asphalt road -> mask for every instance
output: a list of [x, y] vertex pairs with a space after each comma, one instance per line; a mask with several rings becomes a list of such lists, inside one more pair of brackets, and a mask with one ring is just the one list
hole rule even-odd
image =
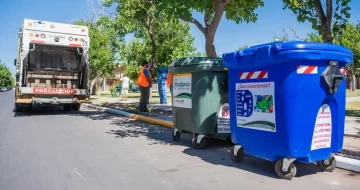
[[0, 190], [77, 190], [120, 190], [124, 189], [135, 190], [153, 190], [174, 189], [189, 190], [209, 189], [276, 190], [300, 190], [359, 189], [360, 183], [360, 175], [338, 169], [332, 173], [320, 172], [315, 165], [297, 164], [298, 174], [292, 181], [278, 179], [274, 172], [272, 163], [251, 157], [246, 157], [243, 164], [233, 163], [229, 157], [228, 147], [223, 141], [212, 141], [210, 147], [204, 150], [195, 150], [190, 147], [190, 136], [183, 136], [180, 142], [174, 144], [171, 139], [171, 130], [95, 111], [84, 109], [78, 112], [69, 112], [39, 108], [36, 112], [14, 115], [13, 110], [13, 91], [0, 93]]

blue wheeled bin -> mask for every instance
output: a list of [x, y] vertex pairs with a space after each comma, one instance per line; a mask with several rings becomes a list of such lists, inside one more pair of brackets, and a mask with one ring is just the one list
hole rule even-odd
[[295, 41], [275, 42], [251, 47], [242, 51], [224, 54], [223, 58], [229, 74], [229, 94], [231, 138], [234, 145], [231, 152], [232, 159], [240, 163], [246, 154], [272, 161], [276, 161], [275, 170], [278, 176], [284, 179], [292, 179], [296, 174], [295, 160], [300, 162], [309, 163], [315, 162], [324, 171], [333, 171], [336, 167], [336, 160], [332, 154], [341, 151], [343, 144], [346, 93], [345, 70], [346, 66], [352, 62], [353, 56], [350, 50], [341, 46], [330, 44]]

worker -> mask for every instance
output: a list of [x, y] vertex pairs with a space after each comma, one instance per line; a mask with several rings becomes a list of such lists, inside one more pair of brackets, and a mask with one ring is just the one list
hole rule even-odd
[[142, 64], [142, 66], [139, 73], [138, 72], [138, 77], [136, 83], [139, 86], [141, 94], [140, 93], [139, 111], [142, 112], [149, 112], [147, 106], [149, 102], [150, 90], [152, 86], [151, 75], [149, 71], [149, 64], [147, 61], [143, 61]]
[[159, 67], [158, 65], [157, 69], [158, 73], [157, 74], [158, 87], [158, 91], [160, 98], [160, 104], [167, 104], [167, 87], [166, 89], [167, 77], [168, 70], [167, 68]]
[[172, 89], [173, 91], [172, 86], [172, 79], [173, 75], [170, 73], [168, 73], [167, 78], [167, 85], [170, 89], [171, 94], [172, 96]]

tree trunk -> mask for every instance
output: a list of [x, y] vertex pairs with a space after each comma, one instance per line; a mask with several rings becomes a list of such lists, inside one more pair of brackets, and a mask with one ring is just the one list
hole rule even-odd
[[322, 28], [322, 32], [321, 30], [323, 42], [328, 43], [333, 43], [331, 32], [331, 25], [330, 25], [325, 24], [321, 26]]
[[[214, 41], [215, 35], [220, 22], [226, 7], [229, 4], [230, 0], [216, 0], [217, 2], [218, 3], [214, 4], [215, 12], [213, 19], [208, 19], [211, 15], [205, 11], [204, 16], [205, 27], [197, 20], [193, 18], [186, 18], [180, 17], [181, 20], [195, 24], [200, 31], [204, 34], [205, 38], [205, 50], [208, 57], [217, 57], [216, 48], [215, 50]], [[209, 22], [208, 24], [209, 20], [213, 20], [210, 23]]]
[[326, 0], [326, 16], [322, 6], [321, 0], [315, 0], [316, 6], [316, 12], [319, 19], [320, 24], [321, 28], [321, 33], [323, 41], [323, 42], [328, 43], [333, 43], [331, 32], [332, 16], [333, 11], [332, 8], [332, 0]]
[[149, 34], [151, 40], [152, 50], [151, 62], [151, 66], [154, 66], [152, 67], [156, 66], [156, 44], [155, 37], [152, 31], [150, 29]]
[[212, 33], [206, 33], [204, 34], [205, 36], [205, 50], [208, 57], [217, 57], [217, 55], [215, 47], [213, 44], [214, 40], [214, 34]]
[[152, 53], [150, 66], [151, 65], [152, 67], [156, 66], [156, 45], [155, 36], [152, 29], [153, 29], [152, 26], [153, 21], [152, 18], [148, 17], [146, 23], [147, 31], [151, 41]]
[[96, 87], [97, 82], [99, 77], [99, 75], [98, 71], [95, 71], [95, 72], [91, 80], [90, 85], [91, 95], [95, 95], [97, 90]]

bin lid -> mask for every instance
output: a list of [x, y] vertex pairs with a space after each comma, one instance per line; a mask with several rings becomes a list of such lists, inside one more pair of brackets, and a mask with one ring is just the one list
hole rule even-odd
[[224, 71], [223, 59], [221, 58], [201, 57], [192, 57], [190, 58], [180, 58], [173, 61], [169, 66], [169, 73], [175, 74], [180, 73], [191, 72], [212, 71]]
[[169, 66], [169, 68], [183, 66], [204, 65], [202, 64], [206, 65], [223, 66], [223, 59], [221, 58], [202, 57], [193, 57], [191, 58], [180, 58], [173, 61]]
[[339, 52], [347, 54], [352, 54], [352, 51], [349, 49], [339, 45], [327, 43], [312, 42], [300, 41], [279, 41], [277, 42], [272, 42], [270, 43], [253, 46], [249, 48], [244, 50], [242, 53], [243, 56], [251, 55], [255, 53], [256, 53], [256, 49], [264, 47], [271, 47], [271, 50], [276, 52], [277, 51], [300, 50], [315, 50], [326, 51]]

